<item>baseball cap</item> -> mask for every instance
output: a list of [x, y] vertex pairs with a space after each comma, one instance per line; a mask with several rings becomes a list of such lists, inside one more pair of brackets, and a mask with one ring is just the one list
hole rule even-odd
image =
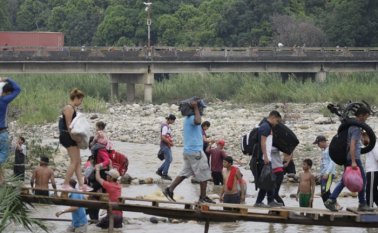
[[233, 164], [233, 158], [230, 156], [228, 156], [223, 159], [223, 160], [229, 162], [227, 163]]
[[105, 171], [106, 174], [110, 176], [114, 179], [118, 179], [120, 176], [120, 175], [117, 169], [112, 169], [108, 171]]
[[319, 135], [319, 137], [318, 135], [313, 143], [314, 144], [318, 144], [318, 143], [323, 141], [327, 141], [326, 137], [322, 135]]
[[224, 147], [225, 145], [225, 141], [222, 139], [221, 139], [217, 141], [217, 145], [218, 144]]

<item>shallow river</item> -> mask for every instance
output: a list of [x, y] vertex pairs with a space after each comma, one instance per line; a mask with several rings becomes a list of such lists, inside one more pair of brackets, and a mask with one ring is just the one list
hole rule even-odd
[[[305, 232], [336, 232], [340, 233], [345, 232], [361, 233], [368, 232], [378, 232], [378, 229], [372, 229], [333, 227], [325, 227], [281, 224], [250, 222], [237, 222], [233, 223], [211, 223], [209, 232], [231, 232], [236, 233], [249, 232], [268, 233], [278, 232], [282, 233]], [[120, 151], [126, 153], [130, 161], [128, 173], [133, 177], [145, 178], [149, 177], [158, 178], [155, 172], [160, 163], [156, 156], [158, 149], [158, 145], [144, 144], [135, 144], [115, 142], [115, 148]], [[204, 224], [191, 221], [177, 224], [169, 223], [164, 223], [152, 224], [148, 219], [152, 216], [136, 213], [124, 212], [124, 217], [128, 218], [128, 224], [124, 225], [122, 232], [133, 232], [137, 233], [150, 232], [163, 233], [178, 232], [183, 233], [204, 232]], [[122, 192], [122, 196], [133, 197], [147, 195], [155, 192], [167, 186], [170, 183], [161, 181], [154, 184], [144, 185], [132, 185], [124, 186]], [[176, 188], [175, 195], [182, 196], [184, 201], [188, 201], [193, 202], [198, 200], [199, 190], [199, 184], [191, 184], [190, 180], [186, 180]], [[56, 218], [54, 213], [67, 207], [62, 206], [44, 206], [42, 205], [33, 210], [32, 216], [36, 217], [51, 218]], [[298, 206], [298, 202], [288, 196], [292, 193], [295, 193], [297, 188], [296, 184], [283, 184], [280, 193], [287, 196], [283, 198], [286, 206]], [[173, 155], [174, 159], [170, 169], [170, 174], [173, 178], [180, 171], [182, 164], [182, 148], [175, 148], [173, 150]], [[51, 222], [46, 222], [50, 232], [57, 233], [61, 233], [66, 232], [66, 227], [71, 223], [67, 222]], [[252, 183], [248, 183], [248, 193], [246, 203], [253, 205], [255, 201], [256, 192]], [[354, 198], [339, 198], [339, 202], [344, 208], [348, 206], [353, 207], [357, 205], [358, 200]], [[241, 170], [247, 180], [252, 181], [253, 179], [250, 171], [241, 166]], [[324, 208], [320, 197], [315, 197], [314, 204], [314, 208]], [[97, 229], [94, 225], [90, 225], [87, 232], [106, 232], [108, 231]], [[27, 232], [27, 231], [13, 227], [9, 232]], [[208, 187], [208, 193], [214, 193], [214, 187], [211, 183]], [[90, 151], [82, 151], [83, 160], [85, 160]], [[64, 219], [71, 219], [71, 214], [65, 214], [60, 217]], [[316, 192], [319, 193], [319, 185]], [[37, 230], [34, 232], [42, 232]]]

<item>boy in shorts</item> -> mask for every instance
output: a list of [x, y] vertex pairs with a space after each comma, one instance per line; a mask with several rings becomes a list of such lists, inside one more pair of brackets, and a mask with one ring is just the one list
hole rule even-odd
[[299, 174], [299, 182], [296, 200], [299, 201], [299, 206], [302, 207], [312, 207], [315, 189], [315, 176], [311, 173], [312, 161], [311, 159], [305, 159], [303, 162], [303, 170], [304, 171]]

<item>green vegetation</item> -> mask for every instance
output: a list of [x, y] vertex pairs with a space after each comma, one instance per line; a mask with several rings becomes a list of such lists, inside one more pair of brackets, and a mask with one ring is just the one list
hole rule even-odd
[[[166, 0], [162, 1], [152, 0], [152, 14], [151, 37], [152, 45], [168, 46], [276, 46], [279, 41], [286, 46], [302, 45], [311, 46], [378, 46], [378, 2], [373, 0], [278, 0]], [[59, 31], [65, 33], [65, 43], [69, 46], [145, 46], [147, 42], [147, 29], [146, 22], [147, 14], [144, 3], [148, 0], [0, 0], [0, 30], [19, 31]]]
[[[309, 103], [316, 102], [338, 102], [342, 103], [351, 100], [357, 101], [364, 100], [374, 105], [378, 105], [378, 97], [375, 93], [378, 88], [378, 73], [339, 74], [329, 73], [324, 83], [317, 83], [310, 80], [302, 82], [295, 77], [290, 77], [288, 81], [284, 83], [279, 75], [262, 73], [257, 76], [248, 73], [232, 74], [206, 74], [199, 73], [191, 74], [171, 75], [171, 77], [160, 82], [155, 82], [153, 94], [154, 104], [167, 103], [175, 103], [195, 95], [210, 101], [218, 99], [232, 102], [236, 104], [283, 102]], [[10, 105], [9, 116], [13, 119], [17, 118], [20, 123], [29, 125], [42, 124], [48, 122], [56, 122], [62, 108], [69, 100], [69, 91], [75, 87], [84, 91], [86, 95], [82, 107], [84, 112], [104, 112], [106, 108], [106, 102], [111, 102], [110, 93], [110, 84], [108, 78], [103, 75], [46, 75], [38, 76], [16, 75], [15, 80], [22, 86], [22, 91], [19, 97]], [[143, 101], [143, 85], [137, 85], [136, 96], [137, 101]], [[125, 85], [120, 85], [120, 101], [125, 100], [126, 90]], [[327, 110], [322, 111], [326, 116]]]
[[325, 83], [316, 83], [309, 80], [302, 83], [292, 76], [285, 84], [277, 74], [262, 74], [258, 76], [251, 74], [203, 74], [181, 75], [176, 76], [155, 85], [154, 94], [154, 99], [157, 103], [166, 102], [174, 102], [181, 99], [195, 95], [211, 100], [212, 99], [230, 100], [236, 103], [260, 103], [283, 102], [297, 102], [304, 103], [334, 101], [337, 102], [344, 102], [350, 100], [365, 100], [373, 104], [378, 104], [378, 97], [374, 94], [378, 84], [377, 80], [378, 75], [373, 73], [345, 74], [337, 74], [329, 73]]
[[31, 210], [30, 206], [26, 203], [21, 201], [20, 196], [20, 189], [21, 183], [14, 178], [6, 180], [13, 185], [12, 186], [4, 185], [0, 185], [0, 232], [10, 232], [10, 229], [8, 228], [11, 224], [22, 227], [33, 233], [34, 227], [32, 226], [36, 226], [48, 233], [47, 227], [41, 222], [37, 220], [31, 219], [28, 215]]
[[63, 106], [69, 102], [69, 92], [76, 87], [84, 91], [86, 95], [83, 105], [83, 111], [90, 112], [100, 112], [105, 111], [106, 103], [109, 99], [110, 87], [108, 79], [102, 75], [17, 75], [13, 77], [20, 85], [22, 89], [22, 92], [10, 106], [9, 117], [17, 117], [20, 123], [27, 124], [39, 124], [49, 122], [57, 121], [57, 118], [60, 113]]

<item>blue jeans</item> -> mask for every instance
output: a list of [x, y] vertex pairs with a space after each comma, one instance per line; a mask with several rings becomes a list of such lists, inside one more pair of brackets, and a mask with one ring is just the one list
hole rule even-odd
[[8, 131], [5, 130], [5, 131], [0, 132], [0, 165], [1, 165], [6, 162], [7, 159], [9, 154], [9, 138]]
[[168, 171], [173, 158], [172, 157], [172, 152], [170, 148], [165, 146], [160, 149], [163, 151], [164, 155], [164, 161], [163, 163], [158, 170], [159, 171], [161, 171], [163, 175], [168, 175]]
[[[357, 166], [359, 167], [363, 180], [363, 187], [361, 191], [358, 194], [359, 203], [361, 204], [365, 204], [366, 202], [365, 196], [366, 186], [366, 177], [365, 173], [361, 160], [357, 159], [356, 160]], [[330, 197], [330, 199], [335, 200], [336, 200], [339, 195], [345, 186], [343, 182], [343, 178], [341, 178], [341, 179], [335, 188]], [[345, 167], [351, 165], [351, 161], [349, 159]]]

